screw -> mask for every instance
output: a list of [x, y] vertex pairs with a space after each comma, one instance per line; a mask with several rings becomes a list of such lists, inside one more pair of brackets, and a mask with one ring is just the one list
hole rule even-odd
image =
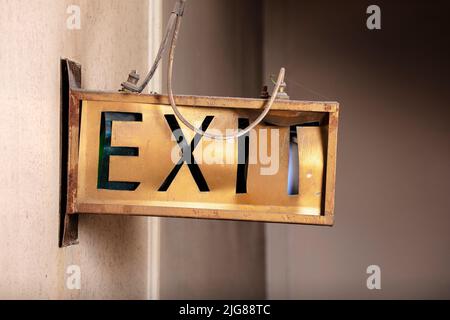
[[261, 91], [260, 96], [261, 99], [266, 99], [270, 98], [270, 96], [268, 92], [268, 87], [265, 85], [264, 85]]
[[127, 82], [131, 83], [135, 85], [136, 85], [140, 78], [139, 74], [135, 71], [137, 70], [133, 70], [129, 73]]
[[279, 91], [277, 95], [277, 99], [282, 99], [289, 100], [290, 98], [286, 92], [285, 91], [287, 85], [285, 81], [283, 81], [280, 86]]
[[135, 71], [137, 70], [133, 70], [129, 73], [127, 81], [121, 84], [122, 88], [120, 91], [129, 92], [137, 92], [138, 90], [137, 84], [140, 78], [139, 74]]

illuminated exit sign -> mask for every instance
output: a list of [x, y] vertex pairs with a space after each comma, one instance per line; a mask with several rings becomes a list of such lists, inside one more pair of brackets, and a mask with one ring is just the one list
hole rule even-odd
[[[265, 120], [246, 136], [230, 140], [213, 140], [196, 134], [183, 125], [173, 113], [166, 96], [94, 92], [73, 88], [70, 92], [69, 115], [69, 140], [67, 202], [67, 214], [84, 213], [225, 219], [327, 225], [333, 225], [338, 115], [338, 103], [328, 102], [276, 101]], [[266, 101], [260, 99], [178, 96], [176, 100], [184, 116], [192, 123], [206, 132], [229, 134], [246, 127], [259, 115]]]

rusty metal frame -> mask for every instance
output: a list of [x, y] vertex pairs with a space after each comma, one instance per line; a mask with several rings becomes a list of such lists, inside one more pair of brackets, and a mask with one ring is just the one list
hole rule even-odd
[[70, 190], [68, 183], [69, 181], [68, 177], [69, 149], [69, 127], [70, 103], [69, 98], [71, 94], [71, 90], [76, 88], [81, 89], [81, 65], [67, 59], [61, 59], [60, 63], [61, 67], [61, 88], [60, 138], [60, 221], [59, 246], [62, 247], [78, 244], [78, 214], [68, 215], [67, 210], [68, 190]]
[[[98, 92], [81, 89], [81, 65], [65, 59], [61, 61], [61, 154], [61, 219], [60, 242], [61, 247], [78, 244], [78, 214], [116, 214], [213, 219], [222, 220], [243, 220], [330, 226], [334, 225], [334, 207], [337, 143], [337, 136], [339, 113], [339, 104], [335, 102], [321, 102], [277, 100], [274, 105], [270, 114], [270, 122], [285, 125], [300, 115], [304, 121], [312, 121], [319, 114], [326, 114], [325, 124], [327, 128], [327, 139], [325, 163], [326, 168], [322, 212], [320, 216], [269, 213], [245, 214], [233, 210], [189, 209], [163, 207], [147, 208], [142, 208], [138, 206], [129, 206], [124, 208], [112, 205], [93, 205], [79, 204], [77, 200], [78, 164], [82, 105], [83, 101], [118, 101], [126, 103], [136, 103], [169, 105], [168, 96], [160, 95], [151, 95], [110, 92]], [[262, 99], [230, 98], [194, 96], [176, 96], [181, 105], [200, 108], [206, 107], [246, 109], [246, 112], [255, 113], [260, 111], [266, 100]]]
[[[199, 218], [222, 220], [235, 220], [288, 223], [331, 226], [334, 222], [334, 203], [337, 137], [339, 106], [337, 102], [318, 102], [279, 100], [275, 101], [270, 119], [283, 124], [282, 114], [289, 121], [300, 117], [307, 122], [313, 114], [325, 114], [324, 124], [327, 130], [325, 186], [325, 194], [320, 215], [292, 214], [272, 212], [243, 212], [237, 209], [215, 208], [194, 208], [154, 206], [108, 204], [96, 204], [78, 203], [78, 168], [81, 120], [80, 116], [83, 109], [84, 102], [107, 102], [138, 103], [153, 105], [169, 105], [168, 97], [163, 95], [151, 95], [89, 91], [81, 89], [72, 89], [70, 97], [69, 140], [70, 138], [68, 187], [67, 214], [136, 215], [170, 217]], [[202, 108], [231, 108], [244, 109], [248, 112], [258, 113], [265, 103], [264, 99], [231, 98], [196, 96], [177, 96], [177, 101], [185, 107]]]

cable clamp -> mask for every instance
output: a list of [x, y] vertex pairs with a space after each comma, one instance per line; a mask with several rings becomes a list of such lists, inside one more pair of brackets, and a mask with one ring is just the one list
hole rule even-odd
[[183, 16], [185, 7], [185, 4], [186, 0], [180, 0], [176, 2], [174, 9], [172, 12], [178, 16]]

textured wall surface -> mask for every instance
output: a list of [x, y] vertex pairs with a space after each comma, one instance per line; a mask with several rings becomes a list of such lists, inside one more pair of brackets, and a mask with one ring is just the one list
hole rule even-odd
[[[60, 57], [70, 57], [83, 65], [83, 88], [116, 90], [132, 68], [145, 69], [148, 63], [147, 47], [148, 1], [143, 0], [123, 1], [86, 0], [82, 1], [6, 1], [2, 0], [0, 14], [0, 71], [5, 81], [0, 87], [0, 248], [0, 298], [146, 298], [147, 291], [147, 220], [143, 218], [80, 216], [79, 234], [80, 244], [66, 249], [58, 249], [59, 155], [60, 79]], [[65, 286], [67, 265], [78, 264], [81, 268], [81, 291], [68, 291]], [[70, 3], [81, 7], [81, 30], [70, 30], [66, 29], [67, 7]]]
[[[275, 73], [282, 63], [287, 69], [287, 91], [293, 99], [320, 100], [338, 100], [341, 104], [337, 167], [336, 204], [336, 222], [333, 228], [274, 225], [267, 226], [267, 264], [268, 298], [450, 298], [450, 203], [448, 195], [450, 188], [450, 152], [448, 146], [450, 140], [449, 111], [449, 48], [447, 42], [449, 28], [444, 8], [446, 1], [437, 1], [430, 5], [413, 1], [402, 2], [376, 1], [382, 12], [382, 30], [370, 32], [365, 25], [368, 1], [283, 1], [267, 0], [265, 12], [264, 62], [266, 73]], [[381, 290], [368, 290], [366, 286], [366, 268], [373, 263], [381, 268]]]
[[[264, 269], [264, 233], [263, 224], [243, 222], [193, 220], [185, 219], [161, 219], [161, 298], [190, 298], [194, 299], [205, 298], [264, 298], [265, 290]], [[174, 91], [178, 94], [188, 94], [257, 97], [260, 92], [261, 62], [261, 11], [257, 1], [219, 0], [188, 0], [176, 53], [174, 69]], [[165, 1], [163, 13], [170, 12], [174, 1]]]

